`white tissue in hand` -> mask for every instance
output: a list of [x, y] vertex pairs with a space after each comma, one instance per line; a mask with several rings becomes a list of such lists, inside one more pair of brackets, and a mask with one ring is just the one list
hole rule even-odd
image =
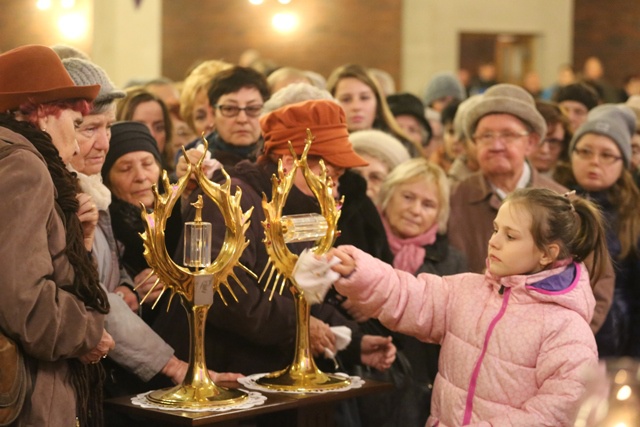
[[339, 273], [332, 270], [331, 267], [340, 263], [339, 258], [333, 257], [328, 261], [325, 254], [317, 258], [314, 253], [309, 250], [305, 249], [300, 255], [294, 268], [293, 277], [299, 288], [302, 290], [307, 301], [311, 304], [321, 303], [332, 284], [340, 277]]
[[[339, 351], [344, 350], [348, 346], [352, 339], [352, 332], [350, 328], [346, 326], [331, 326], [330, 329], [334, 335], [336, 340], [335, 344], [336, 346], [336, 350]], [[330, 359], [334, 359], [335, 355], [332, 351], [325, 347], [324, 354], [325, 358]]]
[[[214, 171], [218, 169], [222, 168], [222, 164], [217, 160], [211, 158], [211, 152], [207, 150], [205, 154], [205, 158], [203, 161], [203, 171], [205, 175], [210, 180]], [[204, 152], [204, 144], [199, 144], [195, 149], [200, 152]]]
[[329, 328], [334, 333], [336, 340], [336, 349], [339, 351], [345, 349], [351, 341], [352, 337], [352, 332], [350, 328], [346, 326], [333, 326]]

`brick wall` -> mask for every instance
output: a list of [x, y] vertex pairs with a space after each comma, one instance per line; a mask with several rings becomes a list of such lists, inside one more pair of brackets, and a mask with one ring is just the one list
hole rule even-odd
[[577, 70], [581, 70], [586, 59], [590, 56], [596, 56], [600, 58], [603, 64], [607, 80], [616, 85], [621, 85], [625, 76], [632, 73], [640, 73], [640, 3], [636, 0], [608, 0], [604, 2], [600, 0], [575, 0], [574, 39], [574, 64]]
[[[211, 0], [205, 1], [185, 0], [163, 0], [163, 74], [178, 81], [183, 78], [186, 70], [196, 62], [203, 59], [222, 59], [235, 63], [246, 49], [255, 49], [264, 57], [282, 66], [286, 65], [316, 71], [327, 77], [334, 68], [345, 63], [353, 62], [386, 70], [399, 82], [400, 71], [401, 39], [400, 25], [402, 0], [293, 0], [289, 6], [282, 6], [275, 0], [265, 0], [263, 5], [251, 5], [248, 0]], [[289, 10], [301, 16], [298, 29], [295, 33], [282, 35], [272, 30], [271, 19], [275, 12]]]

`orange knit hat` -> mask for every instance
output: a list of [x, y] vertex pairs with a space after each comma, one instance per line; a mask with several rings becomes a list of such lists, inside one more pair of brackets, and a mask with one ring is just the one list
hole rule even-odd
[[369, 163], [356, 154], [349, 139], [345, 115], [341, 106], [331, 100], [310, 100], [282, 107], [262, 117], [260, 122], [264, 139], [264, 155], [274, 154], [280, 156], [290, 153], [288, 142], [291, 142], [295, 153], [299, 156], [303, 152], [307, 135], [306, 130], [310, 130], [314, 138], [308, 153], [310, 155], [319, 156], [332, 165], [345, 168], [365, 166]]

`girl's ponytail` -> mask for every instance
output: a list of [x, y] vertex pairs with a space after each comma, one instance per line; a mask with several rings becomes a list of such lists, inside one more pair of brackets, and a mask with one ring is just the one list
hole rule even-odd
[[606, 263], [609, 256], [602, 217], [598, 208], [592, 203], [586, 199], [568, 194], [569, 202], [573, 208], [577, 217], [576, 226], [574, 237], [568, 244], [568, 248], [576, 261], [584, 261], [589, 255], [593, 254], [593, 262], [591, 274], [591, 282], [595, 283], [606, 268]]

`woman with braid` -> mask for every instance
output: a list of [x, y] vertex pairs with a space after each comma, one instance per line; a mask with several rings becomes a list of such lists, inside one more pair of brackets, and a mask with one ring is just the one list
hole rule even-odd
[[79, 151], [74, 132], [99, 90], [99, 86], [75, 86], [53, 49], [32, 45], [17, 48], [0, 55], [0, 196], [3, 202], [0, 212], [0, 290], [0, 331], [18, 343], [23, 353], [28, 375], [26, 399], [15, 425], [53, 426], [102, 426], [100, 386], [104, 372], [99, 362], [115, 346], [111, 336], [104, 331], [104, 317], [109, 309], [106, 295], [99, 285], [97, 272], [88, 253], [97, 219], [96, 204], [86, 195], [76, 194], [77, 180], [64, 166]]

